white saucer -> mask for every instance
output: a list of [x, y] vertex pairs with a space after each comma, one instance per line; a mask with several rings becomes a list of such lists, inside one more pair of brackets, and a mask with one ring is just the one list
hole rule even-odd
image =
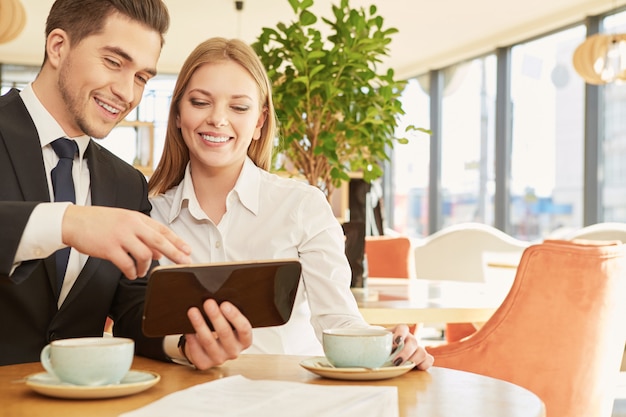
[[131, 370], [118, 384], [99, 386], [82, 386], [62, 382], [54, 376], [46, 372], [39, 373], [30, 375], [26, 377], [26, 385], [35, 391], [41, 394], [53, 397], [75, 399], [91, 399], [119, 397], [129, 395], [143, 391], [158, 383], [160, 379], [160, 375], [153, 372]]
[[376, 380], [392, 378], [403, 374], [411, 370], [416, 366], [414, 362], [408, 361], [399, 366], [395, 366], [376, 368], [371, 369], [365, 368], [335, 368], [330, 365], [325, 357], [314, 357], [301, 361], [300, 365], [304, 368], [320, 376], [333, 379], [350, 380]]

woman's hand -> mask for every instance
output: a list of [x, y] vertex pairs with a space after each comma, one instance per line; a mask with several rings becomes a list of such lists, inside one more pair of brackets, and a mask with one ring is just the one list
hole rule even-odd
[[435, 358], [426, 351], [424, 347], [420, 346], [416, 336], [409, 332], [409, 327], [405, 324], [401, 324], [389, 329], [394, 335], [394, 342], [393, 344], [394, 348], [404, 339], [404, 346], [394, 361], [394, 365], [397, 366], [409, 360], [416, 364], [417, 369], [422, 370], [426, 370], [432, 366]]
[[225, 302], [218, 306], [215, 300], [209, 299], [204, 302], [203, 307], [206, 314], [213, 326], [213, 331], [209, 328], [204, 318], [198, 309], [194, 307], [189, 309], [188, 316], [195, 330], [195, 334], [186, 334], [185, 355], [188, 360], [201, 370], [220, 365], [229, 360], [237, 358], [240, 353], [252, 344], [252, 326], [246, 317], [231, 303]]

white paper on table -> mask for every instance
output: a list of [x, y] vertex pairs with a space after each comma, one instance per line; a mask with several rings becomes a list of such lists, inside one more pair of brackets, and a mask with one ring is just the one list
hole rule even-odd
[[391, 386], [380, 386], [318, 385], [295, 382], [264, 380], [253, 380], [237, 375], [216, 380], [173, 393], [134, 411], [124, 413], [119, 417], [164, 417], [179, 416], [192, 417], [201, 416], [242, 417], [246, 416], [265, 417], [328, 417], [332, 416], [351, 417], [395, 417], [399, 416], [397, 387]]

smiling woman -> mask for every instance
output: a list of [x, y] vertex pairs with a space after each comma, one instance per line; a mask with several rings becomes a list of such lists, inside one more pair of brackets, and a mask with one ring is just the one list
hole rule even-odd
[[[270, 353], [322, 355], [322, 330], [333, 327], [369, 328], [359, 311], [350, 289], [351, 272], [344, 251], [344, 233], [321, 189], [304, 182], [282, 177], [269, 172], [271, 153], [275, 138], [276, 120], [269, 79], [263, 65], [250, 46], [237, 39], [210, 38], [197, 46], [183, 65], [174, 89], [163, 156], [149, 183], [152, 207], [151, 218], [164, 223], [193, 247], [193, 263], [290, 259], [299, 259], [302, 268], [292, 314], [285, 325], [252, 329], [253, 343], [246, 353]], [[404, 344], [396, 361], [412, 360], [420, 370], [429, 368], [433, 361], [405, 324], [392, 327], [394, 345]]]

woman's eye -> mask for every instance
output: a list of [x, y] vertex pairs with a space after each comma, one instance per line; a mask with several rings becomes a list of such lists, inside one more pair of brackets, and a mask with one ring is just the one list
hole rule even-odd
[[247, 106], [233, 106], [233, 109], [238, 112], [243, 112], [248, 111], [249, 107]]
[[191, 104], [194, 106], [205, 106], [209, 104], [209, 103], [205, 101], [195, 100], [190, 100]]

